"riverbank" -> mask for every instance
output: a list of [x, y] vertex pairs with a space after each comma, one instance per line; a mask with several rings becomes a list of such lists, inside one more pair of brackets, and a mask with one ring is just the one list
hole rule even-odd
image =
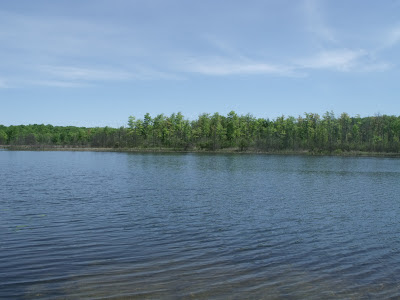
[[37, 145], [0, 145], [0, 149], [15, 151], [80, 151], [103, 152], [123, 152], [146, 153], [217, 153], [226, 154], [230, 153], [243, 154], [259, 154], [282, 155], [300, 155], [323, 156], [338, 156], [361, 157], [389, 157], [400, 158], [400, 153], [373, 152], [353, 151], [337, 151], [331, 152], [323, 151], [317, 152], [301, 150], [264, 151], [253, 149], [248, 149], [241, 151], [237, 148], [230, 148], [214, 150], [197, 149], [183, 150], [185, 149], [162, 148], [117, 148], [87, 147], [65, 146]]

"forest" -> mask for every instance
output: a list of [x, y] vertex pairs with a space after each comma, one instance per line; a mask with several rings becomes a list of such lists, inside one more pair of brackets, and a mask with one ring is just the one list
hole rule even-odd
[[0, 145], [25, 145], [35, 147], [67, 147], [106, 148], [168, 149], [179, 151], [220, 151], [287, 152], [332, 153], [338, 154], [351, 151], [400, 153], [400, 116], [377, 115], [368, 117], [350, 116], [344, 112], [337, 118], [333, 112], [326, 112], [323, 116], [313, 113], [306, 113], [302, 116], [294, 117], [281, 116], [273, 120], [255, 117], [251, 114], [239, 115], [232, 111], [225, 116], [218, 113], [210, 114], [204, 113], [194, 120], [186, 119], [180, 112], [174, 113], [169, 116], [162, 114], [153, 117], [148, 113], [141, 118], [130, 116], [126, 126], [118, 128], [104, 127], [97, 127], [91, 128], [70, 126], [32, 125], [0, 126]]

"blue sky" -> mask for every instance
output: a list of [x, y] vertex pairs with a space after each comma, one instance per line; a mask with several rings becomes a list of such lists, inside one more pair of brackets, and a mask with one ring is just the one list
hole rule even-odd
[[147, 112], [154, 116], [161, 113], [168, 114], [180, 111], [189, 119], [195, 119], [201, 113], [227, 113], [232, 110], [240, 114], [250, 113], [255, 116], [273, 119], [281, 115], [297, 117], [305, 112], [323, 113], [327, 111], [365, 116], [379, 114], [400, 115], [400, 71], [400, 0], [394, 0], [297, 0], [230, 1], [214, 0], [191, 1], [185, 0], [64, 0], [22, 0], [16, 1], [0, 0], [0, 125], [37, 124], [89, 126], [125, 126], [130, 114], [140, 118]]

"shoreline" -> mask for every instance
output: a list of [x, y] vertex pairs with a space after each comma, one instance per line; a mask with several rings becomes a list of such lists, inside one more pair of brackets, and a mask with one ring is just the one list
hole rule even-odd
[[359, 151], [324, 152], [312, 152], [305, 150], [299, 150], [295, 151], [291, 150], [273, 151], [264, 151], [249, 149], [242, 151], [236, 148], [232, 148], [215, 150], [201, 150], [197, 149], [185, 150], [169, 148], [124, 148], [90, 147], [60, 146], [36, 145], [35, 146], [29, 145], [0, 145], [0, 149], [15, 151], [65, 151], [88, 152], [114, 152], [137, 153], [193, 153], [216, 154], [255, 154], [278, 155], [295, 155], [318, 156], [329, 156], [352, 157], [375, 157], [396, 158], [400, 158], [400, 153], [367, 152]]

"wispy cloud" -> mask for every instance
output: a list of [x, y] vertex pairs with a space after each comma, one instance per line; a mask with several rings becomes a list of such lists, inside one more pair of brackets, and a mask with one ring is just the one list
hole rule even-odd
[[340, 49], [336, 50], [325, 51], [318, 53], [314, 56], [304, 59], [297, 60], [297, 66], [300, 68], [312, 70], [313, 69], [329, 70], [345, 72], [362, 72], [385, 71], [392, 67], [390, 63], [376, 61], [370, 57], [369, 53], [365, 50], [359, 50]]
[[382, 49], [389, 48], [394, 46], [400, 42], [400, 25], [398, 25], [391, 28], [384, 34], [383, 35], [383, 45]]
[[313, 34], [319, 39], [326, 42], [337, 43], [338, 41], [336, 37], [333, 29], [327, 25], [325, 19], [324, 21], [323, 13], [321, 10], [320, 1], [314, 0], [304, 0], [303, 5], [303, 11], [304, 11], [307, 23], [307, 30]]
[[272, 63], [264, 59], [256, 58], [242, 52], [236, 47], [222, 39], [215, 36], [207, 35], [203, 37], [214, 55], [203, 55], [187, 54], [185, 59], [175, 60], [175, 64], [174, 67], [179, 71], [185, 73], [192, 73], [211, 76], [224, 76], [247, 75], [261, 75], [284, 76], [302, 76], [293, 71], [293, 67], [286, 64]]
[[142, 65], [140, 66], [136, 66], [132, 67], [131, 72], [132, 79], [137, 80], [181, 80], [186, 79], [180, 75], [174, 70], [165, 70], [167, 71], [160, 70], [147, 66]]
[[221, 76], [232, 75], [263, 75], [296, 76], [291, 67], [270, 64], [266, 63], [240, 59], [226, 58], [218, 57], [220, 58], [208, 58], [188, 59], [181, 67], [182, 71], [186, 72], [202, 74], [203, 75]]
[[21, 85], [28, 86], [42, 86], [46, 87], [65, 88], [70, 88], [87, 87], [93, 85], [85, 82], [81, 82], [62, 80], [64, 81], [58, 80], [24, 80], [18, 83]]
[[302, 59], [297, 62], [301, 68], [312, 69], [329, 69], [341, 71], [347, 71], [352, 70], [357, 63], [358, 59], [367, 54], [364, 50], [355, 50], [342, 49], [340, 50], [335, 50], [325, 51], [321, 52], [310, 58]]
[[93, 86], [100, 82], [126, 82], [136, 80], [156, 80], [160, 79], [177, 80], [182, 78], [172, 73], [158, 71], [149, 67], [139, 66], [134, 67], [127, 70], [119, 70], [112, 68], [102, 68], [67, 66], [57, 66], [45, 65], [37, 68], [41, 75], [41, 80], [29, 80], [29, 84], [37, 85], [59, 87], [78, 87]]
[[[101, 21], [93, 19], [86, 19], [73, 16], [68, 17], [64, 16], [40, 15], [36, 14], [16, 13], [4, 11], [0, 10], [0, 42], [5, 43], [7, 49], [21, 53], [29, 54], [41, 59], [45, 57], [53, 58], [61, 56], [65, 58], [66, 56], [81, 57], [94, 56], [106, 53], [108, 54], [118, 50], [118, 39], [121, 33], [125, 29], [116, 25], [108, 23], [106, 18]], [[125, 41], [126, 48], [132, 53], [137, 51], [129, 41]]]
[[[164, 39], [163, 35], [143, 21], [130, 23], [132, 20], [101, 19], [89, 17], [84, 19], [81, 14], [60, 17], [50, 14], [28, 13], [24, 11], [17, 13], [0, 11], [0, 68], [3, 76], [0, 80], [0, 88], [25, 86], [30, 85], [58, 87], [62, 88], [94, 86], [99, 84], [145, 80], [178, 80], [188, 78], [193, 74], [200, 74], [206, 76], [221, 76], [262, 75], [288, 77], [304, 77], [316, 70], [324, 70], [336, 72], [362, 72], [385, 71], [393, 66], [389, 63], [380, 61], [378, 52], [373, 56], [369, 48], [352, 44], [346, 49], [339, 33], [327, 21], [328, 12], [323, 6], [323, 2], [316, 0], [302, 0], [301, 5], [302, 13], [300, 18], [306, 25], [307, 34], [297, 39], [305, 42], [297, 48], [282, 44], [282, 53], [269, 46], [282, 43], [281, 36], [256, 31], [257, 43], [246, 38], [243, 33], [228, 34], [228, 29], [223, 28], [213, 31], [196, 24], [192, 39], [185, 40], [175, 37], [179, 44], [175, 43], [173, 39]], [[400, 26], [394, 26], [385, 37], [385, 47], [391, 47], [400, 42]], [[286, 29], [291, 33], [291, 26]]]
[[389, 63], [377, 61], [371, 57], [366, 50], [335, 49], [322, 51], [305, 58], [292, 59], [290, 63], [274, 64], [268, 62], [228, 57], [187, 59], [180, 67], [183, 72], [195, 73], [205, 75], [216, 76], [253, 75], [265, 75], [289, 77], [306, 77], [314, 70], [321, 70], [337, 72], [364, 72], [385, 71], [393, 66]]
[[[60, 17], [19, 14], [0, 10], [0, 54], [3, 58], [0, 62], [0, 70], [7, 71], [7, 86], [4, 81], [0, 81], [0, 87], [8, 86], [19, 87], [29, 85], [51, 86], [58, 87], [78, 87], [94, 85], [99, 82], [109, 82], [141, 80], [180, 79], [177, 75], [159, 65], [154, 67], [148, 63], [151, 52], [141, 49], [142, 43], [137, 40], [136, 31], [122, 25], [115, 25], [104, 20], [94, 19], [84, 19], [76, 17]], [[125, 66], [119, 69], [120, 64]]]
[[128, 72], [124, 71], [110, 69], [108, 70], [103, 69], [87, 68], [80, 67], [62, 66], [43, 66], [39, 68], [42, 72], [53, 77], [63, 79], [75, 81], [85, 81], [124, 80], [132, 79], [132, 74]]
[[112, 68], [105, 68], [72, 66], [46, 65], [28, 66], [25, 70], [24, 75], [15, 76], [5, 79], [0, 78], [0, 88], [19, 88], [29, 86], [38, 86], [64, 88], [73, 88], [92, 87], [101, 84], [106, 84], [118, 82], [125, 82], [149, 80], [181, 80], [184, 78], [171, 72], [165, 72], [142, 66], [129, 69], [128, 71], [124, 70], [119, 70]]

